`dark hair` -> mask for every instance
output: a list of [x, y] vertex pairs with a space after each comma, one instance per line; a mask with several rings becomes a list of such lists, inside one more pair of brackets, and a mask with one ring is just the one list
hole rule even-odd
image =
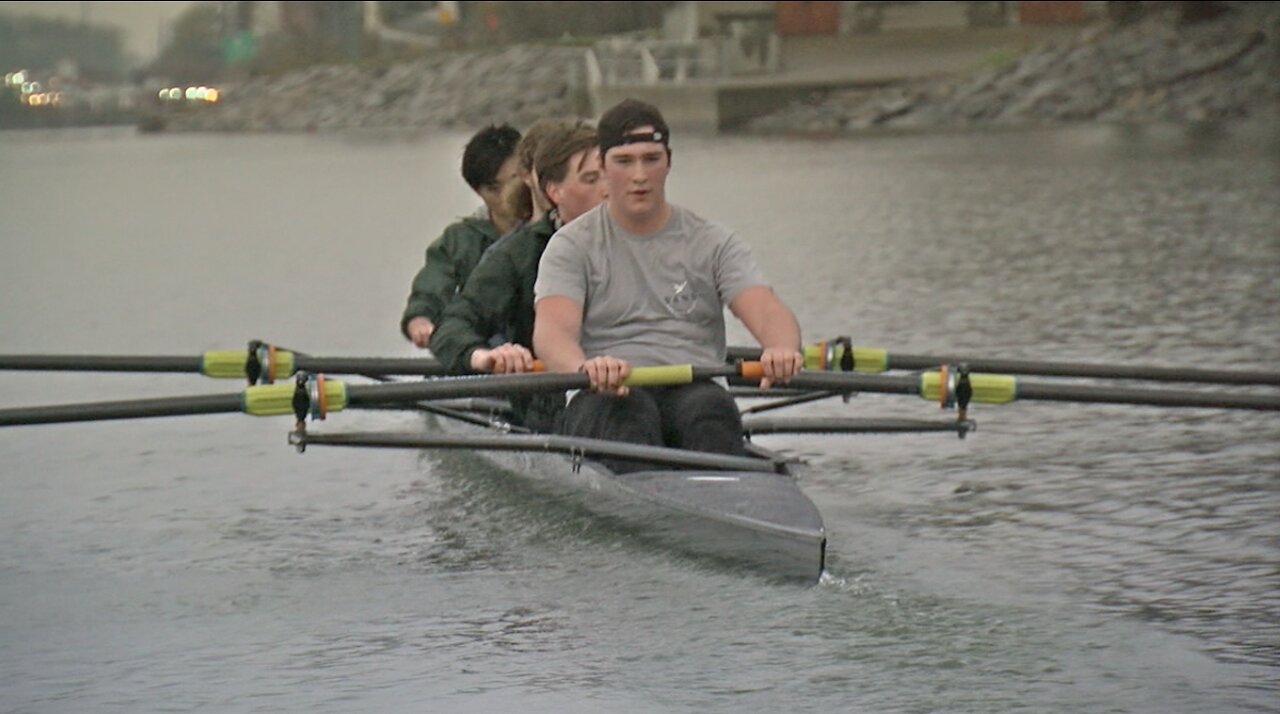
[[534, 165], [538, 177], [539, 187], [545, 195], [548, 182], [563, 182], [570, 171], [569, 161], [575, 154], [598, 147], [597, 129], [583, 122], [578, 122], [571, 125], [567, 125], [560, 131], [544, 136], [540, 142], [535, 156]]
[[461, 168], [463, 178], [472, 189], [477, 191], [481, 188], [492, 184], [497, 173], [505, 161], [512, 156], [520, 139], [520, 132], [506, 124], [499, 126], [491, 125], [477, 132], [470, 140], [464, 150]]
[[[608, 149], [636, 141], [654, 141], [667, 145], [669, 140], [669, 129], [661, 113], [655, 106], [629, 97], [608, 109], [602, 116], [598, 124], [599, 140], [602, 157], [607, 153]], [[646, 126], [653, 127], [653, 132], [641, 136], [634, 135], [634, 130]]]

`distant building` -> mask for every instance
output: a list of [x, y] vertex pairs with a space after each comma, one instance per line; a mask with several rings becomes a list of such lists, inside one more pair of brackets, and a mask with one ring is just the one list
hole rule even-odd
[[407, 2], [267, 0], [242, 0], [222, 2], [223, 38], [227, 39], [247, 34], [253, 47], [260, 47], [276, 38], [284, 38], [295, 43], [322, 49], [337, 49], [354, 58], [362, 53], [366, 36], [385, 42], [423, 46], [435, 46], [440, 29], [456, 23], [460, 15], [462, 2]]

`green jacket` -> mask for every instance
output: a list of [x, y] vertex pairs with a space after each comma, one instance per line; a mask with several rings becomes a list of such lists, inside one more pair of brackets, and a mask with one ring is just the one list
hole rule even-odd
[[407, 323], [415, 317], [426, 317], [439, 324], [445, 308], [461, 288], [487, 248], [499, 237], [497, 229], [485, 214], [483, 218], [476, 216], [464, 218], [447, 227], [441, 236], [428, 247], [425, 256], [425, 263], [414, 278], [411, 291], [401, 321], [401, 331], [407, 337]]
[[534, 284], [541, 255], [555, 229], [548, 216], [518, 229], [495, 245], [474, 270], [458, 295], [444, 310], [443, 317], [432, 336], [431, 349], [436, 358], [453, 374], [471, 373], [470, 358], [475, 348], [488, 347], [493, 335], [501, 334], [505, 341], [517, 343], [532, 349]]
[[[532, 349], [534, 310], [534, 285], [541, 256], [555, 229], [552, 217], [547, 216], [508, 235], [493, 247], [474, 270], [457, 297], [445, 309], [443, 317], [432, 336], [431, 349], [436, 358], [453, 374], [471, 374], [470, 359], [475, 349], [490, 346], [495, 335], [502, 335], [497, 344], [512, 342]], [[563, 394], [513, 397], [511, 401], [517, 422], [539, 431], [549, 431], [552, 427], [550, 422], [563, 406]]]

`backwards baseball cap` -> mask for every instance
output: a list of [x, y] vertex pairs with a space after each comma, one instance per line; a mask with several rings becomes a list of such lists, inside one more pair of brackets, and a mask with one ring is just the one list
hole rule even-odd
[[[628, 98], [607, 110], [602, 116], [597, 125], [601, 155], [602, 159], [609, 149], [621, 145], [644, 142], [657, 142], [669, 147], [669, 129], [660, 111], [652, 105], [635, 99]], [[636, 131], [644, 127], [652, 127], [650, 131]]]

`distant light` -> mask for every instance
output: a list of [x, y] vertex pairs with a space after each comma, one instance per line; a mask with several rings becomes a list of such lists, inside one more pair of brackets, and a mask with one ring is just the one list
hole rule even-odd
[[22, 94], [31, 94], [35, 91], [32, 84], [24, 81], [21, 85], [21, 90]]
[[215, 88], [209, 88], [205, 98], [207, 102], [211, 103], [215, 103], [219, 101], [220, 92]]
[[159, 91], [157, 96], [159, 100], [164, 101], [168, 99], [169, 91], [167, 88], [163, 88]]
[[181, 99], [182, 93], [180, 88], [171, 88], [169, 91], [169, 100], [176, 100]]
[[186, 88], [185, 95], [186, 99], [190, 100], [194, 100], [196, 97], [197, 88], [193, 86]]
[[25, 70], [19, 70], [13, 74], [13, 85], [19, 85], [27, 82]]

